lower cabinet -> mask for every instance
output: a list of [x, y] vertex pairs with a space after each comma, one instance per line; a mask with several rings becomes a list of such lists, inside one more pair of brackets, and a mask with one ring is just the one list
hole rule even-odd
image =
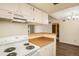
[[55, 54], [55, 47], [53, 42], [49, 44], [45, 46], [44, 45], [41, 49], [40, 47], [40, 56], [54, 56]]

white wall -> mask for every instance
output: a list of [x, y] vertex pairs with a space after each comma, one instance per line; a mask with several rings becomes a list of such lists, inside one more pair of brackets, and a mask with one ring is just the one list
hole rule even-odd
[[[53, 28], [52, 30], [52, 24], [47, 24], [49, 25], [35, 25], [35, 33], [42, 32], [52, 33]], [[51, 23], [59, 23], [59, 20], [57, 20], [51, 19], [51, 21], [50, 19]]]
[[28, 34], [28, 29], [27, 24], [19, 23], [13, 23], [6, 21], [0, 21], [0, 37], [12, 35], [17, 35], [24, 34]]
[[79, 20], [70, 20], [72, 21], [61, 22], [60, 25], [60, 42], [68, 43], [71, 44], [75, 44], [76, 46], [77, 42], [79, 46]]
[[68, 20], [64, 22], [61, 20], [56, 21], [58, 20], [52, 20], [52, 23], [59, 23], [59, 41], [65, 43], [76, 45], [78, 45], [79, 47], [79, 19], [71, 20], [73, 19], [69, 20]]
[[35, 28], [35, 33], [42, 32], [52, 33], [52, 25], [36, 25]]

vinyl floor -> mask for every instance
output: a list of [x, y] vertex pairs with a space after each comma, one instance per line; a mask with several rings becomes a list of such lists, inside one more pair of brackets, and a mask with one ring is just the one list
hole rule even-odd
[[59, 56], [79, 56], [79, 47], [77, 46], [72, 45], [63, 43], [57, 42], [56, 55]]

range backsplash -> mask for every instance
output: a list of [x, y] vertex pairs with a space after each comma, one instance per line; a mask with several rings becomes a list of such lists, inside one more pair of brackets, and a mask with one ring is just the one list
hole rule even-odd
[[10, 36], [11, 34], [11, 36], [14, 35], [27, 35], [28, 33], [28, 28], [27, 24], [23, 23], [14, 23], [7, 21], [0, 21], [0, 37]]

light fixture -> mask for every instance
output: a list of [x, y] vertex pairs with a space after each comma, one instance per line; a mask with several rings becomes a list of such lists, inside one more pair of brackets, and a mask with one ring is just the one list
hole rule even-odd
[[77, 16], [73, 11], [70, 16], [67, 16], [67, 19], [79, 19], [79, 18], [78, 14]]
[[76, 16], [69, 16], [66, 18], [71, 19], [75, 18], [73, 19], [79, 19], [79, 16], [75, 15]]

